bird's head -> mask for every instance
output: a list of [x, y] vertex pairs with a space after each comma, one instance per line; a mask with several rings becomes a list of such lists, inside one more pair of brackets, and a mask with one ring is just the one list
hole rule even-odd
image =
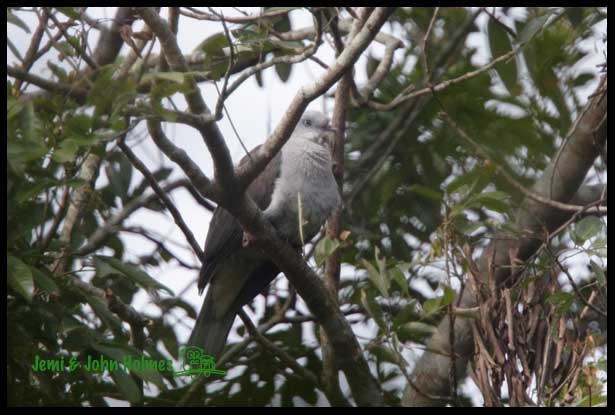
[[329, 120], [325, 114], [315, 111], [306, 111], [295, 128], [293, 135], [298, 138], [311, 141], [326, 147], [331, 148], [334, 142], [336, 131], [330, 127]]

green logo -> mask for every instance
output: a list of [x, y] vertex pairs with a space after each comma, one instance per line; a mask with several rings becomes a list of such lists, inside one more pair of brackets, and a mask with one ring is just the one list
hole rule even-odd
[[183, 348], [180, 353], [183, 357], [183, 361], [182, 366], [184, 370], [181, 370], [173, 373], [174, 377], [189, 375], [193, 377], [201, 375], [208, 377], [212, 374], [219, 375], [225, 375], [226, 371], [215, 369], [215, 360], [212, 356], [204, 354], [204, 350], [196, 346], [189, 346]]

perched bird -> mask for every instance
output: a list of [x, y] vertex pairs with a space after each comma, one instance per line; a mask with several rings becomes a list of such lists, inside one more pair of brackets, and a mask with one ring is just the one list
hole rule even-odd
[[[323, 224], [342, 201], [332, 170], [331, 150], [334, 136], [327, 117], [320, 112], [308, 111], [302, 117], [287, 142], [248, 188], [247, 192], [281, 236], [298, 249], [316, 235]], [[238, 311], [266, 287], [280, 272], [277, 266], [249, 243], [253, 236], [244, 232], [238, 221], [222, 207], [217, 207], [211, 220], [204, 248], [205, 259], [199, 277], [198, 287], [201, 294], [208, 283], [209, 285], [203, 304], [188, 343], [203, 348], [205, 353], [218, 358], [226, 343], [226, 339]], [[248, 163], [251, 157], [245, 156], [239, 163]], [[255, 154], [259, 146], [250, 152]], [[298, 223], [301, 216], [303, 224]]]

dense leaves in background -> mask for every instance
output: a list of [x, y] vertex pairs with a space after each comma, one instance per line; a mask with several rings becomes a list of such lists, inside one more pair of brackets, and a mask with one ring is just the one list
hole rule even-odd
[[[104, 397], [146, 404], [174, 404], [190, 394], [189, 403], [205, 402], [212, 405], [314, 405], [323, 397], [320, 391], [254, 342], [230, 355], [227, 377], [207, 379], [207, 393], [189, 394], [190, 383], [167, 372], [144, 371], [97, 373], [85, 371], [33, 372], [34, 357], [84, 360], [90, 355], [122, 360], [125, 356], [180, 360], [175, 316], [197, 317], [193, 308], [149, 275], [157, 266], [180, 263], [160, 239], [153, 252], [136, 258], [122, 238], [120, 228], [85, 256], [69, 256], [65, 272], [55, 276], [54, 265], [66, 251], [75, 252], [118, 211], [147, 198], [152, 191], [114, 142], [131, 127], [126, 121], [126, 109], [153, 78], [159, 82], [149, 92], [154, 98], [150, 112], [171, 121], [174, 114], [154, 102], [182, 91], [182, 74], [170, 73], [120, 78], [120, 62], [103, 67], [93, 78], [85, 99], [55, 93], [24, 99], [13, 78], [7, 81], [7, 388], [9, 404], [105, 404]], [[527, 7], [524, 17], [486, 23], [490, 60], [523, 43], [521, 53], [491, 70], [434, 94], [407, 101], [388, 113], [362, 107], [350, 111], [345, 153], [344, 190], [346, 198], [343, 227], [351, 232], [344, 241], [321, 238], [315, 248], [313, 266], [322, 267], [323, 260], [337, 248], [353, 271], [342, 273], [340, 304], [356, 327], [377, 327], [377, 335], [364, 346], [389, 404], [399, 404], [406, 365], [399, 350], [423, 343], [452, 304], [455, 291], [440, 269], [446, 245], [483, 247], [494, 232], [517, 233], [509, 219], [524, 196], [495, 172], [504, 168], [527, 188], [533, 183], [558, 148], [580, 110], [579, 89], [599, 78], [597, 72], [578, 72], [578, 64], [587, 54], [578, 43], [594, 36], [590, 28], [607, 16], [595, 8], [544, 9]], [[473, 71], [478, 51], [466, 45], [466, 38], [480, 29], [471, 21], [471, 12], [461, 8], [442, 8], [426, 49], [428, 74], [421, 63], [421, 43], [433, 14], [434, 8], [402, 8], [392, 18], [399, 36], [409, 45], [375, 93], [375, 100], [386, 104], [408, 87], [420, 88]], [[249, 67], [269, 56], [293, 55], [307, 46], [302, 41], [270, 41], [269, 32], [291, 30], [289, 18], [281, 17], [233, 28], [240, 64]], [[312, 322], [279, 324], [267, 337], [317, 376], [323, 369], [317, 342], [319, 327]], [[98, 174], [105, 177], [89, 198], [78, 225], [70, 235], [61, 235], [61, 222], [71, 201], [67, 193], [88, 185], [78, 174], [88, 154], [97, 154], [102, 158]], [[590, 217], [573, 227], [560, 241], [606, 261], [605, 221]], [[223, 49], [229, 45], [223, 32], [204, 40], [199, 48], [206, 55], [202, 76], [219, 80], [228, 69]], [[146, 293], [157, 312], [141, 312], [142, 324], [137, 331], [113, 311], [114, 297], [129, 306], [138, 292]], [[270, 321], [283, 306], [293, 310], [298, 300], [282, 281], [271, 288], [264, 314], [254, 324]], [[445, 110], [490, 158], [485, 159], [442, 120], [441, 112]], [[587, 384], [594, 385], [594, 405], [600, 393], [594, 371], [585, 371], [579, 384], [578, 402], [587, 404]], [[560, 292], [551, 299], [564, 314], [580, 307], [574, 295]], [[49, 59], [47, 64], [57, 82], [72, 83], [70, 70]], [[16, 11], [7, 10], [8, 30], [29, 30]], [[162, 167], [153, 173], [161, 186], [169, 184], [170, 168]], [[602, 265], [594, 262], [589, 274], [601, 284], [606, 284]], [[65, 40], [52, 46], [70, 59], [76, 50]], [[57, 18], [83, 19], [74, 8], [59, 8]], [[289, 64], [272, 67], [283, 82], [293, 75]], [[139, 207], [161, 213], [165, 209], [154, 197]], [[78, 26], [71, 29], [73, 43], [83, 45]], [[369, 75], [379, 63], [370, 57], [366, 68]], [[155, 241], [159, 237], [146, 229], [137, 231]], [[540, 257], [535, 264], [547, 269], [550, 261]], [[456, 404], [469, 405], [471, 397], [462, 395]], [[597, 162], [596, 171], [606, 171], [606, 163]], [[418, 289], [424, 281], [431, 289]], [[144, 339], [134, 334], [144, 330]], [[241, 326], [236, 334], [247, 334]]]

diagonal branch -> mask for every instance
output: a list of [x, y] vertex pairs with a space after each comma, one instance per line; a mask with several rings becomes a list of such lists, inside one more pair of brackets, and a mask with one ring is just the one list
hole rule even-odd
[[[231, 156], [223, 136], [216, 123], [212, 122], [203, 122], [197, 128], [210, 152], [214, 163], [214, 172], [216, 179], [229, 194], [235, 186], [235, 181]], [[153, 8], [139, 7], [138, 11], [150, 28], [160, 41], [162, 49], [171, 69], [178, 72], [188, 72], [188, 66], [178, 45], [176, 37], [168, 25]], [[212, 114], [204, 101], [194, 77], [187, 74], [184, 81], [190, 88], [190, 92], [185, 94], [185, 98], [192, 113], [207, 116]]]
[[242, 188], [246, 188], [270, 160], [271, 160], [284, 144], [290, 135], [304, 110], [310, 102], [327, 91], [334, 83], [338, 81], [348, 68], [352, 66], [378, 33], [382, 25], [393, 12], [393, 8], [377, 8], [369, 17], [363, 27], [350, 42], [324, 75], [311, 85], [302, 87], [292, 100], [285, 115], [272, 134], [260, 148], [257, 154], [253, 157], [251, 162], [237, 169], [236, 174]]

